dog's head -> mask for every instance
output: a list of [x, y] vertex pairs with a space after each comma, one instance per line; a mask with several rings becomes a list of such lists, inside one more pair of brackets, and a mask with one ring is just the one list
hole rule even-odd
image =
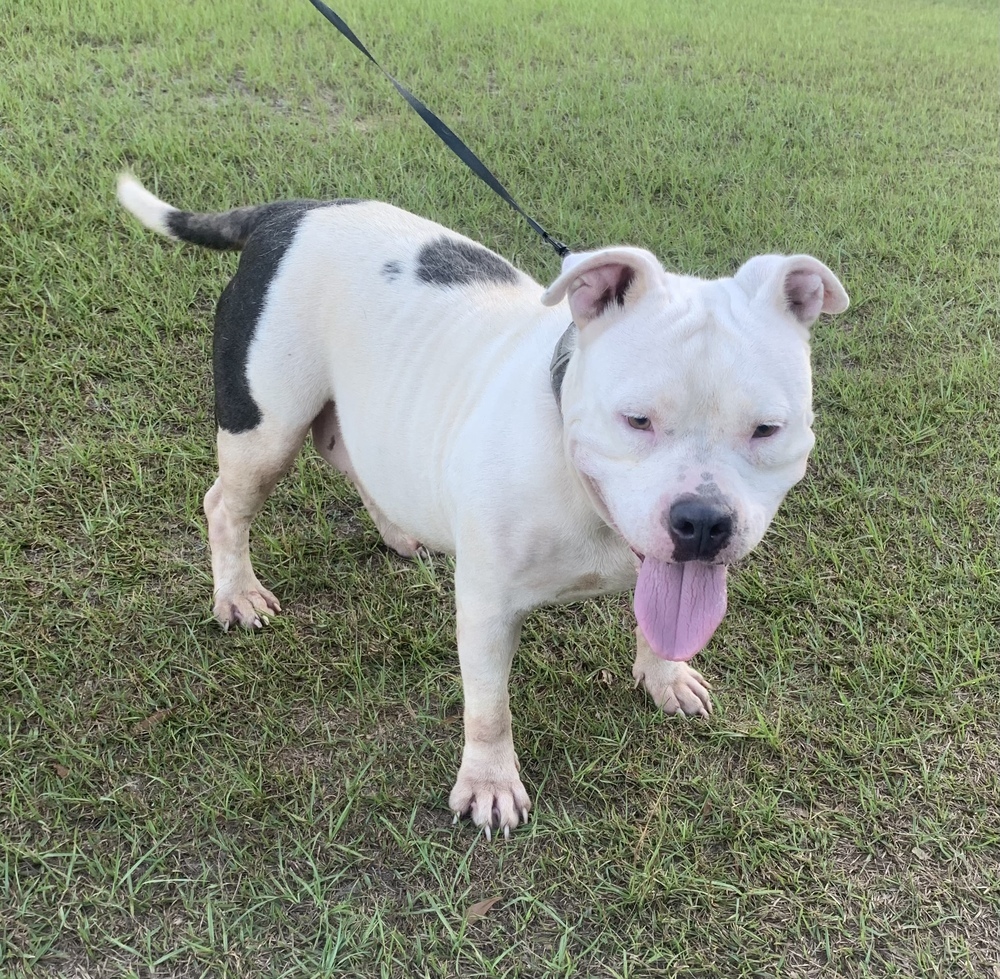
[[842, 313], [850, 300], [837, 278], [824, 264], [809, 256], [757, 256], [730, 278], [709, 281], [667, 273], [649, 251], [623, 247], [567, 256], [561, 275], [541, 297], [548, 306], [567, 299], [580, 336], [562, 382], [561, 399], [567, 451], [600, 513], [643, 560], [634, 600], [639, 625], [654, 651], [668, 659], [688, 659], [704, 646], [725, 614], [725, 568], [759, 543], [787, 491], [803, 476], [813, 443], [808, 330], [821, 313]]

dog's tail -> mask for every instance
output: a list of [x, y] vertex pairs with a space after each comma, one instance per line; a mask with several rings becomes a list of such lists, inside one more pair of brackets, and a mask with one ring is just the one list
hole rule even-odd
[[268, 213], [268, 205], [242, 207], [220, 213], [195, 213], [180, 210], [161, 200], [145, 189], [139, 181], [129, 174], [123, 173], [118, 178], [117, 195], [120, 203], [146, 227], [174, 240], [187, 242], [218, 250], [237, 250], [243, 247], [261, 217]]

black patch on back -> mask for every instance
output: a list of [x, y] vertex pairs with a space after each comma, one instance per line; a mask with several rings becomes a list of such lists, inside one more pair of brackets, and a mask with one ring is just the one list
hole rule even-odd
[[[256, 212], [242, 252], [237, 272], [221, 294], [216, 311], [213, 350], [216, 419], [219, 427], [231, 433], [253, 430], [261, 421], [261, 412], [250, 392], [246, 371], [248, 354], [270, 285], [288, 248], [294, 239], [303, 216], [312, 209], [358, 202], [349, 200], [328, 202], [299, 200], [273, 203], [254, 208], [242, 209]], [[218, 218], [227, 215], [207, 215]]]
[[517, 271], [509, 263], [483, 247], [443, 236], [424, 246], [419, 253], [416, 272], [418, 279], [424, 283], [441, 286], [452, 286], [469, 284], [475, 282], [495, 284], [515, 284], [518, 279]]
[[383, 277], [390, 282], [394, 282], [399, 278], [403, 271], [402, 263], [395, 261], [389, 261], [384, 264], [381, 271]]

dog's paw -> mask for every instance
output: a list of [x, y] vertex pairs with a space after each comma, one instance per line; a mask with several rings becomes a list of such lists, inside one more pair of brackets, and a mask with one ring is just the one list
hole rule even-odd
[[476, 826], [483, 828], [488, 841], [492, 839], [493, 831], [502, 832], [505, 839], [519, 825], [527, 823], [532, 803], [518, 775], [516, 755], [510, 764], [477, 763], [471, 759], [467, 748], [455, 785], [450, 794], [449, 805], [454, 814], [454, 823], [467, 814]]
[[255, 581], [251, 587], [239, 590], [222, 589], [216, 592], [213, 614], [224, 630], [228, 632], [230, 628], [235, 625], [248, 629], [260, 629], [269, 622], [269, 615], [280, 612], [280, 604], [273, 594]]
[[697, 670], [682, 662], [672, 662], [656, 659], [652, 662], [638, 656], [632, 672], [637, 686], [642, 685], [658, 707], [668, 714], [708, 717], [712, 711], [710, 692], [711, 686]]

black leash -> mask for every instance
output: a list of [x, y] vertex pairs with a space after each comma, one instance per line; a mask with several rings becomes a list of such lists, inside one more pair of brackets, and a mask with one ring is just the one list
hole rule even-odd
[[566, 245], [553, 237], [521, 208], [495, 176], [455, 133], [435, 114], [392, 76], [382, 68], [345, 22], [321, 0], [310, 0], [313, 6], [383, 73], [400, 94], [453, 153], [477, 176], [524, 218], [532, 229], [563, 258], [571, 251]]

